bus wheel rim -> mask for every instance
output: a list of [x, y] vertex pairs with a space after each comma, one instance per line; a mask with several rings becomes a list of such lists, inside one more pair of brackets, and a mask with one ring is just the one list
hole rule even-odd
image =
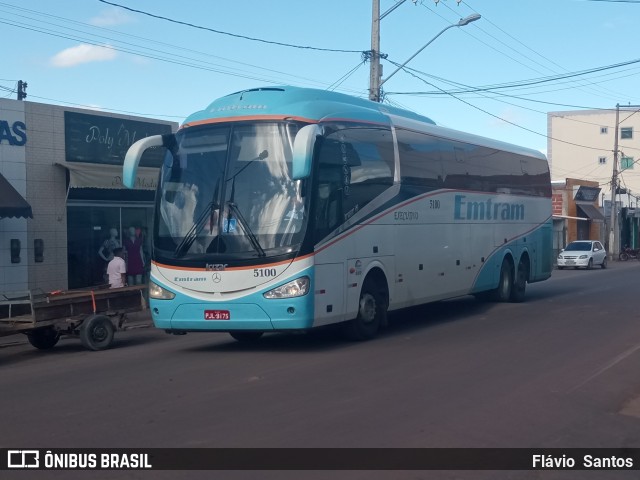
[[365, 293], [362, 297], [360, 301], [360, 315], [364, 323], [370, 323], [375, 320], [376, 310], [376, 301], [374, 296], [369, 293]]

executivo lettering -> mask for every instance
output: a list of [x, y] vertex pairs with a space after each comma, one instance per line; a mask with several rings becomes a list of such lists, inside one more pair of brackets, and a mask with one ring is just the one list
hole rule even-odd
[[514, 221], [524, 220], [525, 212], [525, 204], [494, 201], [491, 197], [485, 201], [467, 201], [465, 195], [456, 195], [454, 207], [454, 220], [491, 220]]

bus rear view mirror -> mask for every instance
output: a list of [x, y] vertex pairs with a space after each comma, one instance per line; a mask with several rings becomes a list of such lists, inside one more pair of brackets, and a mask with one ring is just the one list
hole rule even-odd
[[317, 137], [322, 134], [322, 128], [315, 124], [305, 126], [299, 130], [295, 138], [293, 148], [292, 173], [292, 180], [297, 180], [307, 178], [310, 174], [312, 157]]
[[135, 188], [136, 184], [137, 170], [143, 154], [148, 148], [157, 147], [162, 147], [171, 148], [175, 143], [175, 138], [173, 134], [168, 134], [164, 135], [155, 135], [143, 138], [134, 143], [128, 150], [125, 156], [123, 167], [123, 185], [130, 189]]

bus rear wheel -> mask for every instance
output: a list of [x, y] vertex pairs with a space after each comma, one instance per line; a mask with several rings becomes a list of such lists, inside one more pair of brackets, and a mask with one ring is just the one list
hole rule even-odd
[[515, 276], [511, 291], [510, 297], [510, 301], [516, 303], [524, 302], [526, 290], [526, 286], [529, 275], [529, 263], [527, 259], [521, 258], [518, 264], [517, 272]]
[[384, 291], [375, 281], [368, 279], [364, 283], [360, 296], [358, 314], [356, 318], [350, 321], [345, 324], [345, 334], [349, 339], [359, 341], [367, 340], [375, 337], [379, 330], [380, 326], [386, 324], [387, 306]]

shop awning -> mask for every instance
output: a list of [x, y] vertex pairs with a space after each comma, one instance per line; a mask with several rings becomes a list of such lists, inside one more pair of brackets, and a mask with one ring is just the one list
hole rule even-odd
[[[106, 165], [90, 163], [72, 162], [61, 162], [56, 164], [68, 168], [70, 176], [69, 188], [90, 188], [113, 189], [124, 189], [122, 182], [122, 166], [116, 165]], [[136, 189], [143, 190], [153, 190], [156, 188], [159, 172], [159, 168], [141, 167], [138, 170], [136, 180]]]
[[578, 209], [588, 218], [597, 223], [603, 223], [605, 218], [598, 208], [590, 204], [577, 204]]
[[15, 189], [4, 176], [0, 175], [0, 218], [13, 217], [33, 218], [32, 208], [29, 204]]
[[578, 217], [562, 215], [553, 215], [552, 218], [554, 220], [563, 220], [567, 219], [570, 220], [585, 221], [589, 221], [590, 219], [582, 217]]

